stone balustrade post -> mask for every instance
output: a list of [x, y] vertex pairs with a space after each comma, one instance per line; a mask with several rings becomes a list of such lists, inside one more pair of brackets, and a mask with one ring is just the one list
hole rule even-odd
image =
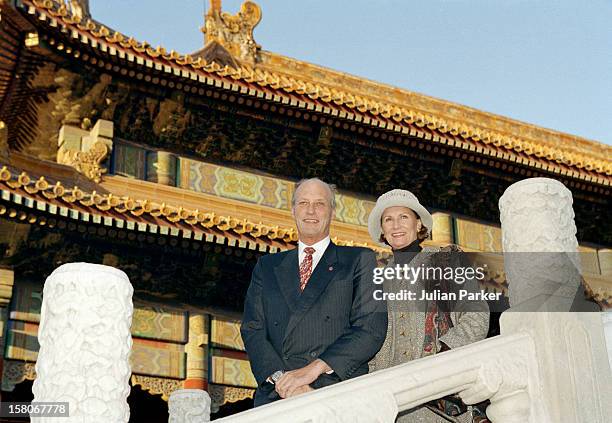
[[[546, 178], [530, 178], [511, 185], [504, 193], [499, 202], [506, 275], [509, 284], [510, 310], [503, 315], [501, 321], [501, 335], [527, 333], [534, 341], [538, 369], [533, 369], [528, 388], [532, 412], [536, 403], [544, 405], [547, 421], [592, 421], [603, 422], [610, 413], [609, 400], [612, 396], [612, 383], [602, 321], [595, 305], [587, 303], [582, 294], [580, 267], [572, 194], [561, 182]], [[491, 417], [497, 416], [495, 411], [500, 408], [492, 397]], [[578, 306], [580, 311], [592, 311], [589, 313], [568, 313]]]
[[546, 178], [530, 178], [513, 184], [504, 192], [499, 202], [505, 270], [509, 286], [509, 299], [512, 310], [525, 311], [569, 311], [579, 293], [583, 299], [581, 284], [580, 264], [571, 192], [559, 181]]
[[133, 289], [125, 273], [112, 267], [85, 263], [71, 263], [60, 266], [47, 279], [44, 286], [40, 325], [38, 336], [40, 347], [36, 368], [37, 376], [33, 384], [34, 402], [69, 402], [69, 417], [63, 420], [54, 417], [46, 418], [32, 418], [33, 422], [60, 422], [117, 423], [129, 421], [127, 398], [130, 391], [129, 380], [131, 371], [128, 359], [132, 344], [130, 330], [133, 311], [132, 297]]

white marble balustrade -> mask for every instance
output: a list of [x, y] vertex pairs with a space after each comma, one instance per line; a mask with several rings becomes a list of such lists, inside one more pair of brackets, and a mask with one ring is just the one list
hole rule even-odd
[[594, 313], [508, 313], [502, 317], [502, 335], [441, 354], [418, 360], [351, 380], [297, 397], [284, 400], [222, 419], [217, 421], [242, 423], [259, 422], [281, 423], [286, 421], [319, 423], [336, 422], [393, 422], [397, 413], [457, 391], [466, 403], [475, 403], [489, 398], [492, 403], [486, 412], [494, 423], [607, 422], [612, 414], [612, 375], [609, 368], [600, 314]]

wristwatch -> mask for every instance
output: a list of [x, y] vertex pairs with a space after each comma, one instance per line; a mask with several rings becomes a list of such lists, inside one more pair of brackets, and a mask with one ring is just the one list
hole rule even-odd
[[270, 379], [272, 384], [276, 384], [278, 382], [285, 372], [284, 370], [276, 370], [270, 377]]

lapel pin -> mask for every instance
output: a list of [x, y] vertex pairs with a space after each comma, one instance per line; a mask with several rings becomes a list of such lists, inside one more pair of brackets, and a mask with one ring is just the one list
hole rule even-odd
[[332, 270], [333, 272], [333, 266], [329, 266], [328, 270], [331, 272]]

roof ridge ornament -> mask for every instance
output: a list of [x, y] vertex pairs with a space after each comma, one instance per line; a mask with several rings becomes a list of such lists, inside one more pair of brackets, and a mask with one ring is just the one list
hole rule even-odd
[[90, 11], [89, 0], [69, 0], [67, 2], [71, 12], [72, 16], [77, 17], [80, 19], [90, 18], [91, 16]]
[[254, 39], [253, 35], [253, 31], [255, 27], [261, 20], [262, 15], [260, 6], [253, 2], [248, 0], [242, 3], [239, 11], [235, 16], [227, 12], [222, 12], [221, 7], [221, 0], [210, 0], [210, 8], [205, 17], [205, 24], [201, 29], [205, 36], [205, 47], [214, 42], [216, 42], [226, 49], [231, 55], [238, 59], [253, 63], [257, 61], [258, 57], [258, 53], [261, 47]]

